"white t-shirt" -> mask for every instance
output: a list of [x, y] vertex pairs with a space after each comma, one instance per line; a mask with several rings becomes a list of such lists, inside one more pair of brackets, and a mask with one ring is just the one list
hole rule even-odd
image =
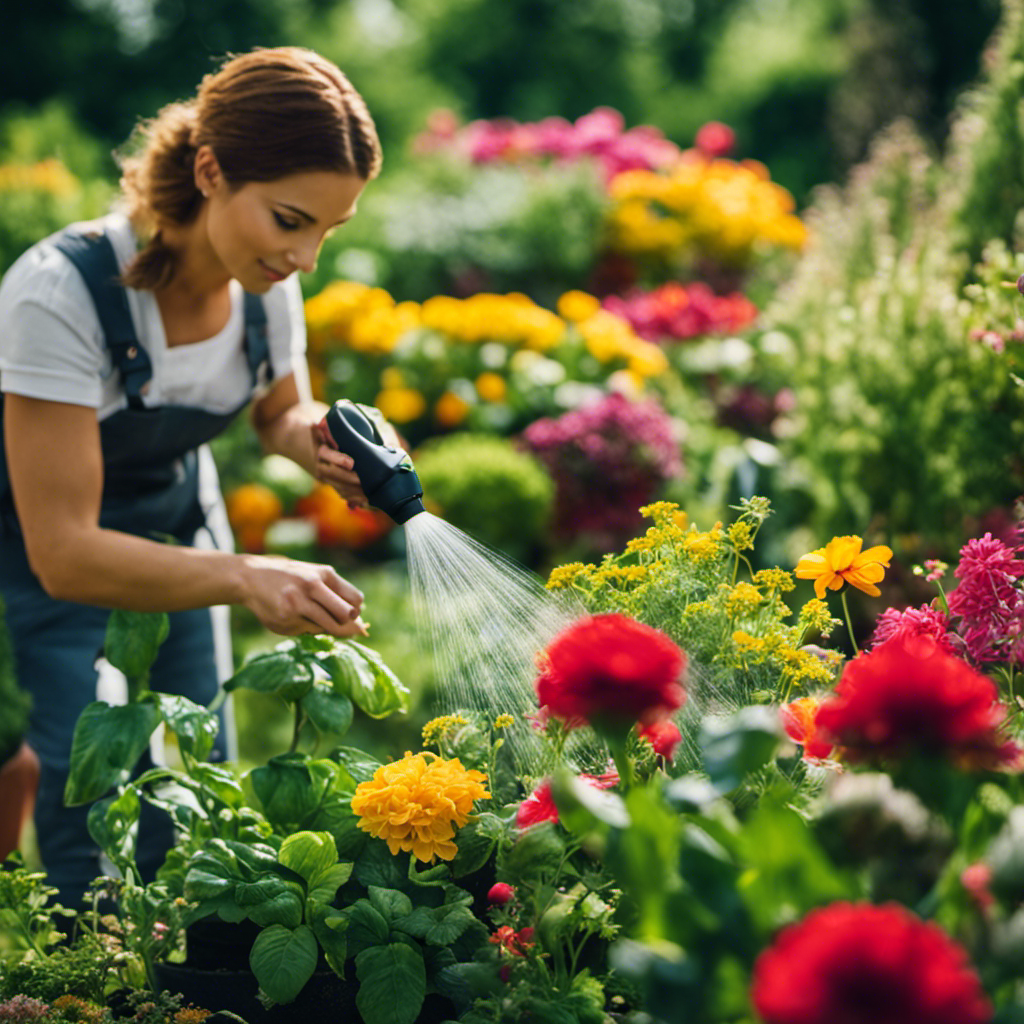
[[[94, 305], [82, 277], [70, 260], [46, 240], [33, 246], [17, 260], [0, 281], [0, 391], [95, 408], [100, 421], [128, 404], [119, 374], [113, 366]], [[153, 375], [143, 400], [146, 406], [184, 405], [222, 414], [241, 406], [251, 394], [251, 376], [244, 349], [244, 293], [239, 282], [231, 280], [231, 313], [225, 327], [214, 336], [199, 342], [169, 348], [155, 295], [150, 291], [126, 289], [139, 344], [150, 357]], [[272, 286], [262, 297], [266, 313], [270, 364], [276, 381], [294, 372], [300, 395], [308, 395], [308, 373], [305, 360], [306, 338], [301, 291], [296, 274]], [[122, 272], [136, 253], [137, 240], [125, 215], [112, 214], [86, 226], [106, 229]]]

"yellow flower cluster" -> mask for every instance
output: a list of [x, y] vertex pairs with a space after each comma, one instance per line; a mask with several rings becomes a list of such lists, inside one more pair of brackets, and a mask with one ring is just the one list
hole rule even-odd
[[397, 304], [386, 290], [348, 281], [335, 281], [307, 300], [304, 305], [310, 351], [316, 354], [339, 344], [365, 354], [377, 355], [391, 353], [401, 335], [419, 324], [419, 304], [409, 302]]
[[796, 585], [792, 574], [780, 568], [761, 569], [753, 575], [753, 581], [755, 585], [763, 588], [769, 593], [775, 592], [784, 593], [794, 590]]
[[736, 664], [745, 668], [772, 662], [780, 671], [780, 682], [789, 687], [797, 684], [831, 686], [834, 682], [834, 673], [840, 657], [836, 652], [829, 652], [824, 659], [812, 652], [794, 646], [784, 632], [775, 632], [762, 636], [754, 636], [743, 630], [737, 630], [732, 635]]
[[445, 296], [436, 296], [425, 301], [421, 308], [422, 324], [455, 341], [473, 344], [488, 341], [502, 342], [512, 347], [544, 352], [555, 347], [564, 339], [567, 327], [561, 317], [537, 305], [525, 295], [514, 293], [506, 295], [482, 293], [461, 299]]
[[13, 191], [31, 191], [47, 193], [63, 199], [74, 196], [82, 189], [78, 178], [70, 172], [62, 162], [54, 158], [50, 158], [31, 164], [10, 164], [0, 165], [0, 192]]
[[789, 191], [771, 181], [766, 167], [754, 161], [710, 160], [697, 156], [680, 159], [667, 174], [639, 169], [615, 176], [609, 189], [613, 204], [607, 227], [612, 249], [629, 254], [669, 258], [688, 248], [730, 263], [744, 263], [759, 244], [795, 249], [803, 248], [807, 233], [803, 223], [794, 213], [794, 201]]
[[727, 589], [724, 597], [726, 612], [731, 619], [748, 615], [756, 611], [761, 604], [763, 599], [761, 594], [757, 587], [749, 583], [740, 582]]
[[351, 802], [352, 811], [359, 816], [358, 827], [375, 837], [386, 840], [391, 853], [409, 852], [421, 862], [433, 862], [436, 857], [451, 861], [456, 855], [455, 830], [468, 822], [475, 800], [491, 798], [486, 786], [487, 778], [482, 772], [465, 769], [457, 758], [443, 759], [429, 752], [414, 754], [407, 752], [403, 759], [380, 767], [371, 779], [358, 785]]
[[664, 372], [668, 367], [667, 357], [660, 347], [637, 336], [627, 321], [604, 310], [600, 310], [588, 318], [578, 322], [576, 326], [587, 350], [599, 363], [606, 364], [620, 360], [626, 362], [628, 370], [642, 378], [647, 378]]
[[515, 723], [515, 718], [510, 714], [504, 713], [497, 716], [492, 726], [496, 729], [504, 729], [512, 727]]
[[424, 725], [421, 733], [424, 744], [428, 745], [438, 742], [459, 726], [468, 724], [468, 720], [462, 714], [453, 714], [433, 718]]

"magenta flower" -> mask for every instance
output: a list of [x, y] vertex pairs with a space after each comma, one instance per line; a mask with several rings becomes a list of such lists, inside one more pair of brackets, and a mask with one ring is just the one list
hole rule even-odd
[[963, 645], [958, 642], [959, 638], [951, 630], [949, 618], [944, 612], [929, 605], [924, 605], [917, 608], [908, 608], [901, 610], [894, 608], [888, 608], [877, 617], [875, 629], [868, 646], [873, 648], [895, 637], [908, 638], [923, 636], [931, 637], [947, 653], [958, 655], [963, 654]]

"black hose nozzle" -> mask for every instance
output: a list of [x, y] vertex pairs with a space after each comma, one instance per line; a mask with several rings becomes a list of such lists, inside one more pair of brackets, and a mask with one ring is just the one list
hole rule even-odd
[[353, 458], [355, 471], [370, 504], [383, 511], [399, 524], [404, 524], [415, 515], [426, 510], [422, 501], [423, 490], [410, 458], [403, 449], [387, 445], [373, 420], [354, 403], [348, 400], [340, 400], [326, 414], [325, 423], [339, 450]]

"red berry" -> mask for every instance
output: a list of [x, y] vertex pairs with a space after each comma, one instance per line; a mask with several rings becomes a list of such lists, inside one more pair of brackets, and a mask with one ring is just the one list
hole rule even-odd
[[490, 889], [487, 896], [488, 903], [492, 905], [505, 905], [514, 897], [515, 891], [511, 885], [499, 882], [493, 885]]

